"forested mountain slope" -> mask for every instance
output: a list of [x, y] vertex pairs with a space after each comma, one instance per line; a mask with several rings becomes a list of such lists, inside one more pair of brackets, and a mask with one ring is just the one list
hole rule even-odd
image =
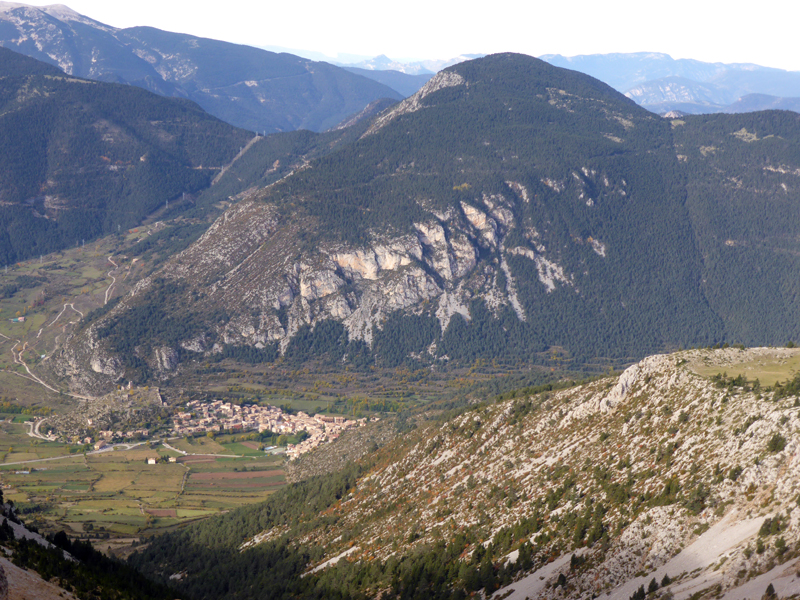
[[[353, 365], [466, 362], [481, 358], [513, 362], [542, 360], [535, 353], [554, 350], [579, 363], [598, 356], [623, 362], [655, 350], [734, 340], [749, 344], [782, 343], [799, 335], [797, 277], [784, 277], [797, 269], [800, 199], [798, 184], [800, 123], [794, 113], [773, 112], [666, 120], [644, 110], [597, 80], [522, 55], [500, 54], [456, 65], [438, 74], [414, 96], [380, 114], [354, 143], [344, 144], [231, 208], [204, 236], [104, 316], [89, 325], [63, 355], [67, 364], [96, 364], [100, 382], [170, 376], [181, 361], [256, 348], [259, 360], [324, 358]], [[181, 313], [181, 328], [161, 325]]]
[[797, 361], [798, 350], [761, 348], [748, 350], [690, 351], [647, 358], [618, 375], [573, 388], [487, 402], [441, 419], [419, 420], [417, 427], [375, 453], [367, 462], [330, 476], [311, 479], [280, 491], [262, 505], [247, 507], [156, 539], [131, 559], [135, 566], [164, 579], [179, 574], [175, 585], [197, 599], [235, 598], [461, 598], [479, 590], [505, 598], [644, 598], [646, 590], [661, 598], [761, 597], [770, 582], [782, 598], [800, 592], [796, 571], [800, 541], [798, 403], [800, 378], [769, 387], [741, 376], [726, 377], [747, 363], [753, 368], [776, 368]]
[[308, 129], [319, 131], [332, 127], [376, 100], [383, 98], [399, 100], [402, 96], [385, 85], [324, 62], [314, 62], [290, 54], [269, 52], [261, 49], [147, 27], [120, 29], [97, 22], [62, 5], [37, 7], [1, 2], [0, 7], [0, 45], [58, 66], [68, 74], [99, 80], [132, 84], [163, 95], [190, 98], [211, 114], [236, 126], [263, 133]]
[[768, 111], [736, 115], [707, 115], [672, 121], [675, 150], [679, 162], [686, 173], [686, 205], [689, 211], [696, 244], [702, 256], [704, 296], [725, 325], [725, 339], [751, 345], [769, 343], [782, 344], [789, 340], [800, 339], [800, 305], [798, 298], [800, 275], [800, 115], [787, 111]]
[[70, 246], [102, 235], [138, 225], [143, 218], [172, 200], [174, 208], [178, 201], [207, 187], [222, 169], [254, 135], [221, 122], [188, 100], [163, 98], [139, 88], [71, 77], [54, 67], [0, 47], [0, 155], [4, 156], [0, 177], [0, 261], [3, 265]]

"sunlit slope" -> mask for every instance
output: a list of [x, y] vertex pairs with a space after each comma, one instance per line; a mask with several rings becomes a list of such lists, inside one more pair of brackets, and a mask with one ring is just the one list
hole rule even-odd
[[[681, 599], [706, 588], [714, 594], [736, 590], [763, 593], [768, 581], [780, 582], [787, 594], [800, 592], [793, 568], [798, 540], [798, 379], [769, 389], [737, 376], [707, 378], [693, 373], [694, 363], [739, 364], [760, 360], [774, 363], [796, 359], [798, 350], [783, 349], [692, 351], [646, 358], [620, 375], [569, 389], [485, 403], [438, 422], [419, 421], [417, 428], [380, 450], [363, 467], [291, 487], [268, 502], [159, 539], [135, 558], [136, 564], [155, 574], [185, 573], [179, 585], [187, 592], [206, 598], [292, 594], [302, 598], [347, 593], [369, 597], [382, 590], [391, 597], [453, 598], [475, 591], [515, 590], [515, 598], [552, 598], [557, 588], [559, 597], [580, 598], [602, 594], [626, 600], [653, 579]], [[281, 570], [282, 578], [267, 577], [266, 564]], [[209, 557], [222, 557], [209, 572]], [[303, 493], [310, 503], [295, 501]]]

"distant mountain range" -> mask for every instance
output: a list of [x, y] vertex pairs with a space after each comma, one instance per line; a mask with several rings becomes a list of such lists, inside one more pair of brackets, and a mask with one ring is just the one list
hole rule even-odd
[[388, 70], [398, 71], [410, 75], [432, 75], [443, 69], [467, 60], [478, 58], [485, 55], [479, 54], [466, 54], [447, 59], [435, 59], [407, 62], [401, 62], [393, 60], [384, 55], [380, 55], [371, 59], [349, 64], [336, 63], [341, 66], [345, 66], [373, 71]]
[[417, 61], [405, 63], [393, 60], [384, 55], [377, 56], [371, 59], [349, 64], [336, 63], [347, 70], [382, 83], [401, 93], [405, 98], [417, 92], [436, 72], [453, 65], [482, 56], [475, 53], [475, 55], [460, 55], [450, 59]]
[[344, 66], [343, 68], [348, 71], [377, 81], [395, 90], [405, 97], [412, 96], [434, 75], [430, 73], [418, 74], [408, 74], [404, 72], [395, 70], [381, 70], [377, 69], [373, 70], [348, 66]]
[[[349, 54], [337, 60], [312, 60], [291, 54], [143, 27], [116, 29], [60, 5], [37, 7], [0, 1], [0, 45], [63, 68], [66, 73], [98, 80], [132, 84], [166, 96], [191, 98], [211, 114], [236, 126], [263, 133], [308, 129], [319, 132], [336, 126], [371, 103], [382, 98], [398, 100], [416, 93], [435, 72], [482, 55], [466, 54], [450, 58], [402, 62], [381, 55], [368, 59]], [[751, 111], [775, 108], [796, 110], [800, 102], [800, 73], [745, 63], [709, 63], [691, 59], [674, 59], [663, 53], [640, 52], [573, 56], [545, 55], [540, 58], [553, 65], [575, 70], [604, 81], [648, 110], [660, 114], [676, 111], [687, 114]], [[296, 51], [312, 58], [327, 58], [319, 53]]]
[[321, 131], [334, 126], [376, 100], [383, 98], [402, 99], [401, 94], [380, 83], [324, 62], [315, 62], [288, 54], [277, 54], [256, 48], [145, 27], [116, 29], [79, 14], [60, 4], [38, 8], [15, 3], [0, 2], [0, 45], [59, 67], [69, 74], [96, 80], [131, 84], [164, 95], [191, 99], [211, 114], [236, 126], [263, 133], [306, 129]]
[[788, 110], [800, 113], [800, 97], [783, 98], [764, 94], [748, 94], [732, 104], [726, 107], [724, 112], [735, 113], [750, 112], [764, 110]]
[[[689, 59], [672, 59], [668, 54], [640, 52], [573, 56], [545, 55], [540, 58], [551, 64], [585, 73], [607, 83], [652, 112], [659, 114], [676, 111], [686, 114], [731, 113], [773, 109], [797, 110], [800, 105], [800, 72], [793, 72], [751, 64], [710, 63]], [[382, 55], [368, 59], [350, 56], [344, 60], [332, 61], [350, 71], [378, 81], [406, 96], [414, 94], [436, 71], [482, 55], [458, 55], [448, 60], [398, 61]]]
[[689, 59], [673, 59], [666, 53], [633, 53], [601, 54], [566, 57], [559, 55], [543, 55], [541, 59], [556, 66], [576, 70], [602, 80], [649, 110], [661, 114], [675, 110], [692, 114], [723, 112], [745, 112], [775, 108], [794, 110], [800, 105], [800, 72], [793, 72], [746, 63], [710, 63]]

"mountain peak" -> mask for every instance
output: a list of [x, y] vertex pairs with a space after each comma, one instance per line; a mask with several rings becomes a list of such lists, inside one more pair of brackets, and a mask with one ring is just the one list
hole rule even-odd
[[19, 9], [23, 9], [37, 13], [42, 13], [59, 20], [66, 22], [72, 21], [90, 24], [95, 26], [102, 24], [79, 13], [67, 6], [62, 4], [57, 4], [42, 6], [32, 6], [27, 4], [12, 2], [0, 1], [0, 13], [7, 13]]
[[459, 74], [449, 70], [445, 70], [438, 73], [433, 77], [415, 94], [388, 110], [385, 114], [381, 115], [364, 135], [369, 135], [376, 132], [397, 117], [404, 114], [414, 112], [422, 107], [422, 100], [429, 95], [444, 88], [458, 86], [464, 84], [464, 78]]
[[87, 18], [63, 4], [54, 4], [40, 7], [40, 10], [50, 15], [58, 18], [62, 20], [77, 20]]

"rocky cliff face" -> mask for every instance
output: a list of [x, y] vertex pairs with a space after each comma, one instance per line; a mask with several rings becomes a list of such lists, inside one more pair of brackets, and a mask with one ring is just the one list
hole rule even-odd
[[[574, 290], [572, 278], [542, 244], [505, 249], [505, 238], [517, 225], [511, 207], [525, 200], [516, 195], [495, 195], [461, 205], [445, 214], [427, 211], [427, 219], [414, 224], [414, 233], [395, 236], [375, 235], [371, 244], [356, 246], [329, 242], [311, 250], [301, 250], [298, 239], [304, 229], [316, 226], [312, 220], [286, 221], [275, 208], [253, 196], [223, 214], [196, 243], [175, 258], [158, 276], [186, 287], [185, 297], [197, 299], [185, 308], [202, 312], [217, 306], [227, 307], [229, 320], [210, 324], [204, 333], [181, 340], [180, 347], [196, 354], [220, 352], [223, 344], [261, 348], [276, 343], [282, 352], [301, 327], [329, 320], [343, 323], [351, 340], [362, 340], [371, 345], [376, 331], [393, 312], [434, 314], [444, 332], [455, 313], [469, 320], [468, 304], [475, 298], [484, 298], [495, 312], [511, 306], [522, 321], [526, 314], [516, 296], [514, 279], [505, 257], [519, 255], [533, 264], [544, 292], [560, 287]], [[140, 282], [104, 320], [91, 326], [62, 353], [62, 375], [78, 376], [85, 362], [93, 373], [89, 378], [111, 382], [124, 376], [120, 361], [97, 336], [99, 326], [149, 297], [155, 276]], [[170, 375], [178, 365], [177, 347], [158, 346], [146, 359], [161, 376]], [[481, 252], [491, 251], [494, 258], [481, 260]], [[521, 194], [527, 193], [523, 185], [516, 184]]]

